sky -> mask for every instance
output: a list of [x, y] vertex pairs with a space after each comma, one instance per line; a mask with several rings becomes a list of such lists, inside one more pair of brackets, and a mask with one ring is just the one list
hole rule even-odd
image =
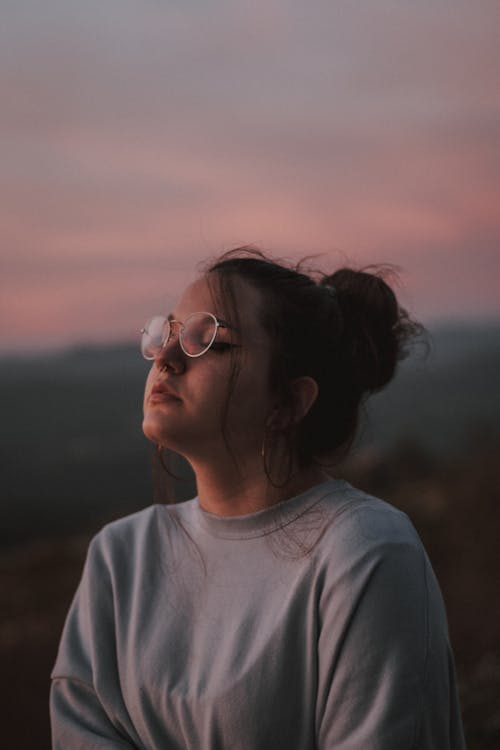
[[134, 339], [147, 316], [169, 311], [202, 262], [230, 247], [249, 243], [290, 259], [318, 253], [317, 265], [331, 270], [343, 264], [395, 263], [400, 269], [399, 300], [423, 321], [500, 319], [500, 3], [496, 0], [343, 1], [141, 0], [2, 0], [0, 43], [0, 349], [5, 350]]

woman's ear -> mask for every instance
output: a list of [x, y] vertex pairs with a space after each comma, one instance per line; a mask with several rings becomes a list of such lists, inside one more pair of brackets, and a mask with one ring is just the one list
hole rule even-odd
[[318, 395], [319, 389], [315, 380], [309, 376], [301, 376], [292, 381], [290, 385], [290, 397], [286, 402], [282, 402], [275, 407], [266, 422], [266, 427], [279, 431], [287, 429], [299, 423], [306, 415], [313, 405]]
[[291, 385], [291, 389], [294, 406], [293, 420], [296, 424], [305, 417], [312, 407], [318, 396], [319, 390], [316, 380], [309, 376], [301, 376], [292, 381]]

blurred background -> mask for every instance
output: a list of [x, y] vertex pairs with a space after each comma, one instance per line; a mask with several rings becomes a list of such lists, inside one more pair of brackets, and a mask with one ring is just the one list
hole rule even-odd
[[[0, 562], [2, 703], [7, 718], [1, 733], [8, 748], [50, 748], [47, 708], [49, 676], [64, 618], [80, 574], [89, 539], [104, 522], [154, 502], [150, 447], [141, 433], [141, 398], [147, 366], [138, 353], [138, 331], [150, 314], [169, 311], [201, 262], [229, 247], [250, 243], [291, 260], [316, 253], [315, 264], [329, 271], [342, 264], [394, 263], [400, 268], [399, 299], [429, 330], [430, 352], [420, 346], [402, 366], [394, 382], [368, 405], [357, 445], [337, 473], [407, 511], [424, 541], [441, 584], [447, 606], [469, 749], [500, 747], [500, 595], [500, 384], [500, 51], [500, 5], [494, 0], [411, 3], [383, 0], [376, 3], [195, 0], [22, 1], [3, 0], [0, 33], [1, 154], [0, 191], [0, 367], [1, 439]], [[170, 488], [181, 500], [195, 491], [191, 481]]]

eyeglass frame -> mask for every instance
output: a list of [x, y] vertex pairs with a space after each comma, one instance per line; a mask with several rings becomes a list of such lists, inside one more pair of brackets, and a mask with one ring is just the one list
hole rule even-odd
[[[169, 323], [169, 330], [168, 335], [163, 339], [159, 348], [159, 354], [147, 358], [142, 350], [142, 339], [141, 342], [141, 353], [144, 359], [151, 361], [155, 360], [160, 354], [161, 350], [165, 349], [171, 338], [173, 332], [171, 324], [175, 323], [179, 325], [178, 339], [181, 349], [185, 355], [191, 358], [197, 358], [207, 353], [214, 343], [216, 338], [217, 334], [219, 328], [233, 328], [227, 322], [220, 320], [212, 313], [204, 311], [197, 311], [189, 314], [184, 322], [164, 315], [155, 315], [148, 319], [144, 327], [139, 330], [143, 337], [148, 332], [146, 327], [150, 321], [157, 317], [164, 318], [165, 323]], [[185, 350], [182, 340], [182, 333], [188, 320], [195, 315], [207, 315], [214, 321], [215, 325], [214, 333], [209, 343], [205, 349], [197, 354], [191, 354]], [[227, 342], [228, 345], [233, 347], [239, 345]]]

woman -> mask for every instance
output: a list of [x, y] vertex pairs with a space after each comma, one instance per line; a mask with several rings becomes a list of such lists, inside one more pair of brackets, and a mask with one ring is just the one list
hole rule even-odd
[[184, 456], [194, 469], [199, 496], [178, 506], [158, 505], [106, 526], [91, 543], [82, 579], [66, 623], [53, 675], [51, 702], [54, 748], [165, 748], [179, 750], [266, 750], [455, 749], [464, 747], [445, 612], [436, 579], [418, 538], [406, 515], [325, 472], [353, 441], [361, 402], [390, 381], [407, 342], [420, 329], [399, 306], [391, 288], [377, 275], [345, 269], [319, 279], [272, 261], [257, 252], [243, 249], [225, 254], [185, 291], [169, 319], [157, 316], [143, 330], [142, 352], [152, 363], [145, 390], [143, 430], [152, 442]]

